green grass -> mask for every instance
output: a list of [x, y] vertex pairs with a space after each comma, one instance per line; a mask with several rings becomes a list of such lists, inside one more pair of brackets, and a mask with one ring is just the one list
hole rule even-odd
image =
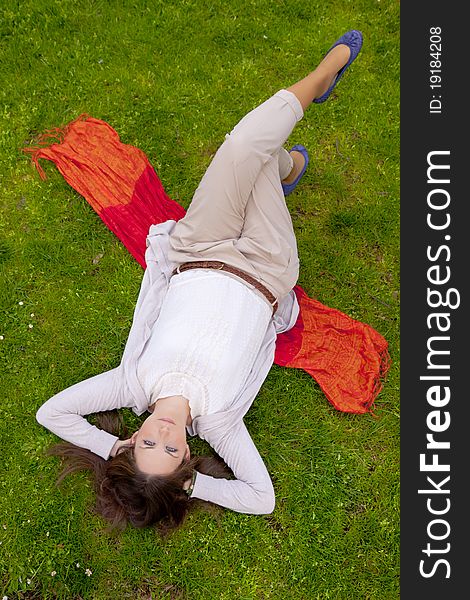
[[[399, 595], [399, 4], [393, 0], [334, 0], [168, 1], [3, 1], [0, 16], [1, 67], [0, 321], [2, 474], [0, 480], [0, 591], [11, 599], [241, 599], [395, 600]], [[392, 369], [374, 408], [378, 417], [342, 414], [331, 408], [316, 382], [304, 372], [274, 366], [245, 421], [274, 480], [278, 505], [271, 516], [249, 516], [222, 510], [194, 512], [181, 529], [163, 543], [152, 530], [128, 530], [116, 537], [105, 533], [105, 523], [90, 512], [94, 494], [84, 473], [67, 478], [60, 490], [53, 486], [60, 469], [57, 459], [44, 457], [44, 450], [58, 439], [35, 422], [36, 409], [57, 391], [118, 364], [127, 336], [143, 270], [85, 202], [47, 162], [44, 166], [49, 178], [42, 182], [21, 150], [39, 132], [64, 124], [84, 112], [111, 123], [125, 142], [141, 147], [154, 165], [169, 195], [187, 207], [194, 189], [223, 137], [250, 108], [307, 73], [339, 35], [351, 28], [364, 31], [364, 50], [326, 104], [312, 107], [289, 140], [309, 147], [312, 163], [297, 192], [288, 198], [301, 258], [300, 284], [308, 294], [376, 328], [390, 343]], [[142, 419], [124, 411], [127, 424], [137, 427]], [[206, 451], [203, 441], [190, 440], [192, 451]]]

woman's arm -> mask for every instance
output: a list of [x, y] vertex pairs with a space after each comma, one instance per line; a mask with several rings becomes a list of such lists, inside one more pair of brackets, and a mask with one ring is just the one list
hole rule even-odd
[[83, 448], [87, 448], [104, 459], [108, 459], [112, 450], [119, 438], [90, 424], [83, 416], [89, 414], [133, 405], [130, 394], [126, 394], [120, 368], [118, 367], [80, 382], [58, 393], [45, 402], [36, 413], [36, 418], [39, 423], [64, 440]]
[[215, 503], [238, 512], [253, 514], [269, 514], [274, 510], [275, 502], [274, 491], [270, 477], [258, 451], [249, 434], [244, 423], [241, 421], [220, 438], [212, 439], [215, 435], [204, 437], [207, 441], [232, 470], [236, 478], [235, 480], [218, 479], [198, 472], [195, 481], [191, 496]]

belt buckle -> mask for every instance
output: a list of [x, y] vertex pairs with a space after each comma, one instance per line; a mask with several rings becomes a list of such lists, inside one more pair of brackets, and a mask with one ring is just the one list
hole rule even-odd
[[205, 265], [203, 262], [202, 267], [203, 268], [207, 268], [217, 270], [223, 270], [225, 266], [225, 263], [220, 261], [206, 261]]

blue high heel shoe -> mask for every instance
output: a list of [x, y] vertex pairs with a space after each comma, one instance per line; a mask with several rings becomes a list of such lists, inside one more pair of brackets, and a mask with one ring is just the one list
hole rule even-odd
[[305, 161], [302, 170], [293, 182], [289, 184], [282, 183], [282, 188], [284, 192], [284, 196], [286, 196], [293, 192], [306, 170], [309, 162], [309, 157], [308, 152], [305, 147], [299, 144], [292, 147], [288, 152], [296, 151], [300, 152], [304, 157]]
[[346, 70], [358, 55], [362, 47], [363, 39], [362, 33], [357, 30], [350, 30], [338, 39], [331, 47], [326, 54], [328, 54], [332, 49], [341, 44], [348, 46], [350, 50], [350, 57], [345, 66], [340, 69], [334, 81], [325, 93], [321, 96], [313, 100], [314, 103], [322, 103], [326, 101]]

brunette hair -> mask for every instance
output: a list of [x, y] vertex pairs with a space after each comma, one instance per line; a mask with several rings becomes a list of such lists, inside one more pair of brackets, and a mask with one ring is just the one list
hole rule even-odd
[[[110, 529], [124, 529], [128, 523], [139, 528], [154, 525], [163, 536], [182, 524], [189, 510], [199, 504], [207, 504], [199, 500], [191, 499], [183, 489], [184, 482], [190, 479], [194, 470], [214, 477], [229, 478], [231, 471], [219, 457], [199, 456], [183, 462], [174, 472], [168, 475], [153, 475], [145, 474], [137, 468], [133, 448], [124, 446], [120, 449], [115, 457], [106, 460], [87, 449], [78, 447], [68, 442], [61, 442], [48, 449], [47, 454], [60, 457], [65, 467], [57, 479], [58, 486], [67, 475], [80, 470], [89, 470], [93, 475], [96, 503], [93, 510], [111, 523]], [[127, 430], [121, 414], [116, 410], [97, 413], [96, 422], [100, 428], [112, 434], [127, 438]]]

